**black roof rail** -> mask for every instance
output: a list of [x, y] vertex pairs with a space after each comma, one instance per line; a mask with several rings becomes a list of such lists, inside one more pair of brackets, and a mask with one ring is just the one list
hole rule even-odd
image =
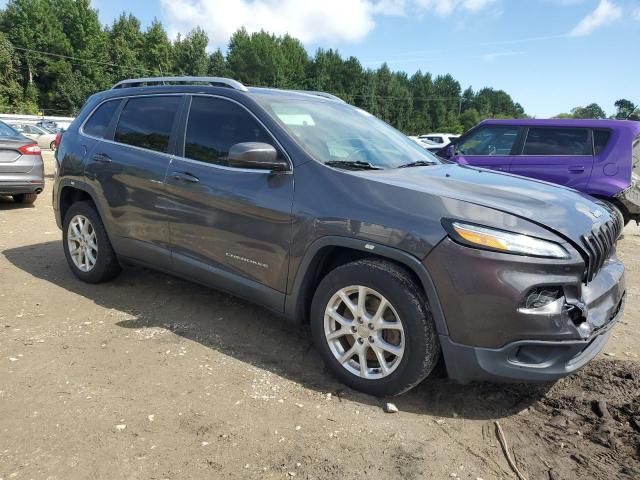
[[123, 80], [115, 84], [111, 89], [117, 89], [150, 85], [187, 84], [207, 84], [213, 86], [221, 86], [235, 89], [241, 91], [248, 91], [247, 87], [235, 80], [221, 77], [178, 76], [180, 77], [155, 77], [139, 78]]

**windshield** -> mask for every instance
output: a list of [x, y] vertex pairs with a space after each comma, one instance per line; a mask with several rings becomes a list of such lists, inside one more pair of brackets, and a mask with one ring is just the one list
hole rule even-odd
[[19, 133], [4, 123], [0, 122], [0, 136], [9, 136], [13, 137], [19, 135]]
[[417, 162], [427, 164], [441, 164], [440, 160], [400, 132], [365, 111], [346, 104], [335, 102], [261, 98], [257, 99], [270, 114], [317, 160], [338, 167], [351, 164], [362, 166], [369, 166], [378, 169], [396, 168]]

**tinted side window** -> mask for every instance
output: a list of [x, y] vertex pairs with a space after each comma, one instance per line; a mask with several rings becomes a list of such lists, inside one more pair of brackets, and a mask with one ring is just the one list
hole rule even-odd
[[104, 138], [108, 126], [121, 100], [112, 100], [104, 103], [97, 108], [84, 126], [83, 130], [86, 134], [100, 138]]
[[589, 145], [589, 130], [585, 128], [530, 128], [522, 155], [556, 156], [554, 155], [591, 155], [591, 149]]
[[599, 155], [606, 147], [608, 143], [611, 136], [611, 130], [601, 129], [593, 129], [594, 141], [594, 150], [596, 155]]
[[273, 140], [260, 124], [242, 107], [230, 101], [215, 98], [201, 97], [193, 97], [188, 120], [185, 142], [185, 156], [188, 158], [214, 164], [227, 165], [226, 157], [232, 145], [244, 142], [261, 142], [270, 144], [276, 147]]
[[118, 142], [161, 152], [168, 153], [169, 140], [175, 117], [182, 98], [178, 96], [130, 98], [122, 111], [116, 128], [114, 140]]
[[478, 128], [457, 144], [456, 150], [457, 154], [466, 155], [497, 156], [502, 156], [511, 155], [513, 147], [518, 137], [519, 128], [515, 126], [490, 125]]

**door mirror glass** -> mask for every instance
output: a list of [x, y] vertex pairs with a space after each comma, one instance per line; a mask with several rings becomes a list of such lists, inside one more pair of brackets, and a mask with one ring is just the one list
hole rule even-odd
[[452, 143], [445, 148], [445, 157], [449, 159], [453, 158], [455, 155], [455, 145]]
[[230, 148], [227, 161], [229, 166], [238, 168], [255, 169], [261, 169], [273, 171], [285, 171], [289, 169], [289, 164], [285, 161], [278, 158], [278, 154], [276, 150], [273, 146], [266, 143], [256, 142], [245, 142], [235, 144]]

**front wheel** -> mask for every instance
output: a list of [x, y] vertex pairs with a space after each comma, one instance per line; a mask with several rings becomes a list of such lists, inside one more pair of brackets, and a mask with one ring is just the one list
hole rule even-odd
[[421, 289], [404, 269], [390, 262], [372, 259], [365, 259], [341, 266], [330, 272], [320, 283], [313, 300], [311, 312], [311, 327], [314, 340], [326, 364], [342, 382], [357, 390], [376, 396], [392, 396], [404, 393], [419, 383], [430, 374], [437, 362], [440, 354], [440, 347], [432, 317]]

